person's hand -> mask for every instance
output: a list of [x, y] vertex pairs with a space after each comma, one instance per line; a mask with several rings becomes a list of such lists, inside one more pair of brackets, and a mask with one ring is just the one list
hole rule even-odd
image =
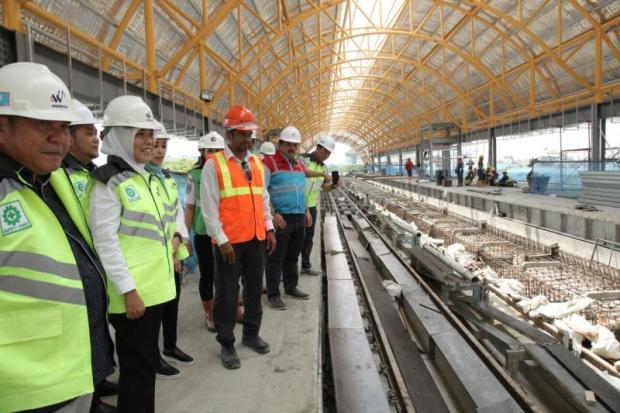
[[174, 270], [175, 272], [180, 273], [182, 270], [182, 264], [180, 260], [176, 258], [173, 258]]
[[185, 241], [188, 251], [189, 255], [192, 255], [193, 253], [193, 245], [190, 239], [188, 239]]
[[145, 306], [143, 301], [137, 291], [134, 289], [124, 294], [125, 304], [127, 310], [126, 315], [127, 319], [132, 320], [138, 319], [144, 315], [145, 310]]
[[275, 228], [278, 229], [286, 229], [287, 225], [286, 221], [285, 220], [281, 214], [275, 213], [273, 219], [273, 223]]
[[274, 231], [268, 231], [266, 235], [266, 247], [267, 255], [271, 255], [275, 250], [277, 245], [277, 242]]
[[305, 217], [306, 221], [306, 225], [307, 227], [311, 227], [313, 222], [312, 216], [309, 211], [306, 211]]
[[219, 249], [224, 261], [225, 262], [229, 264], [234, 264], [235, 260], [235, 253], [233, 248], [229, 241], [219, 246]]

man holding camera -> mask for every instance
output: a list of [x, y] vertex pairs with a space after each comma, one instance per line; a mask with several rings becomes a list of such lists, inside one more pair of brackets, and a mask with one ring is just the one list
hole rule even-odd
[[304, 155], [305, 165], [309, 172], [313, 172], [320, 173], [320, 175], [312, 178], [307, 177], [306, 184], [306, 203], [312, 218], [312, 224], [306, 228], [301, 252], [302, 258], [302, 263], [301, 274], [310, 275], [315, 276], [321, 274], [320, 270], [312, 268], [310, 261], [310, 256], [313, 246], [314, 229], [315, 229], [317, 214], [317, 205], [321, 190], [328, 192], [337, 187], [338, 183], [334, 179], [331, 183], [328, 174], [328, 169], [324, 163], [329, 157], [333, 151], [335, 146], [334, 138], [330, 136], [321, 136], [315, 150], [308, 155]]

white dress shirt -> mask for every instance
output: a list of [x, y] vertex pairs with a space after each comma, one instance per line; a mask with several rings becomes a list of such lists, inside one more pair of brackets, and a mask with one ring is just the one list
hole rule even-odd
[[[228, 242], [228, 238], [223, 230], [223, 226], [220, 220], [219, 213], [220, 192], [214, 160], [208, 159], [202, 171], [200, 187], [200, 202], [201, 210], [208, 234], [215, 240], [218, 246]], [[263, 175], [263, 203], [265, 226], [267, 231], [273, 230], [273, 226], [270, 205], [270, 199], [265, 178]], [[241, 169], [241, 161], [233, 153], [227, 145], [224, 150], [224, 155], [227, 160], [233, 157]], [[250, 154], [247, 153], [244, 161], [249, 163], [249, 158]], [[262, 162], [257, 157], [257, 162]]]

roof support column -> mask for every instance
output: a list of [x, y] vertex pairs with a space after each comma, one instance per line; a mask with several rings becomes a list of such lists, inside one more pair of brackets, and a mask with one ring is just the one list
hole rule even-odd
[[490, 166], [496, 168], [497, 166], [497, 147], [496, 132], [494, 127], [488, 129], [488, 158], [487, 166]]
[[593, 165], [592, 170], [599, 170], [600, 162], [604, 160], [605, 142], [604, 136], [605, 120], [601, 115], [601, 104], [592, 103], [591, 106], [591, 116], [590, 139], [590, 160], [593, 161]]
[[399, 173], [402, 177], [403, 173], [403, 164], [402, 149], [398, 149], [399, 168]]
[[148, 91], [152, 93], [157, 93], [156, 59], [155, 50], [154, 31], [153, 0], [144, 0], [145, 33], [145, 38], [146, 54], [148, 77], [147, 85], [144, 85], [145, 89], [148, 84]]

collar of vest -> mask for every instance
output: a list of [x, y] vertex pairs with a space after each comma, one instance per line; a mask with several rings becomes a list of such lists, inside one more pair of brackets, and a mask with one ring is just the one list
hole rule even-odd
[[90, 163], [86, 165], [83, 164], [72, 155], [68, 153], [65, 157], [62, 162], [62, 167], [65, 168], [69, 168], [75, 170], [80, 170], [85, 169], [90, 171], [94, 169], [94, 165], [91, 161]]
[[109, 179], [118, 174], [125, 171], [131, 171], [138, 174], [129, 164], [120, 157], [113, 155], [109, 155], [106, 164], [100, 167], [98, 167], [90, 173], [95, 179], [105, 184], [109, 181]]

